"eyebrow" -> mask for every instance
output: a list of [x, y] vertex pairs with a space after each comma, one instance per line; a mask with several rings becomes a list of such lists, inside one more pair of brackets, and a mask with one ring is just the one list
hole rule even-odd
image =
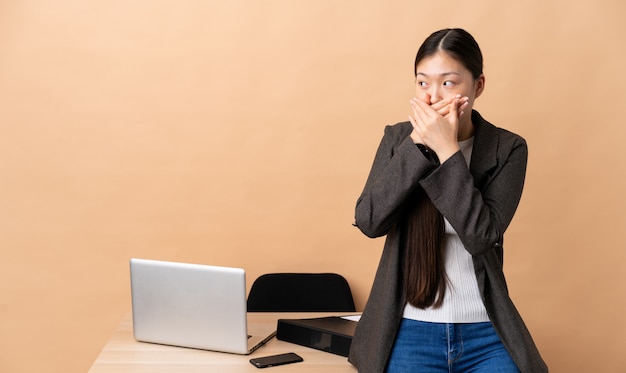
[[[459, 76], [462, 74], [455, 72], [445, 72], [437, 75], [442, 76], [456, 75]], [[416, 76], [423, 76], [428, 77], [429, 75], [422, 72], [418, 72], [417, 71]]]

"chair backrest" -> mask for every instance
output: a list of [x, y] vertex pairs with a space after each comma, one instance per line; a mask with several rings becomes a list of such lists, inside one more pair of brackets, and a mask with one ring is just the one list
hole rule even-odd
[[251, 287], [247, 302], [248, 312], [352, 312], [356, 310], [352, 294], [348, 283], [344, 277], [338, 274], [330, 273], [272, 273], [263, 275], [256, 279]]

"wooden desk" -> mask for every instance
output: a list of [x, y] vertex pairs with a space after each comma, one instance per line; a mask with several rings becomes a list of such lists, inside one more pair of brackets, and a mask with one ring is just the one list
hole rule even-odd
[[[168, 346], [139, 342], [134, 339], [132, 329], [132, 318], [129, 314], [120, 324], [99, 355], [88, 373], [120, 373], [175, 372], [179, 373], [196, 372], [250, 372], [259, 373], [302, 372], [355, 373], [356, 369], [344, 357], [294, 344], [278, 340], [274, 338], [251, 354], [247, 355], [240, 355]], [[249, 359], [282, 353], [295, 352], [303, 358], [303, 362], [268, 368], [260, 370], [249, 363]], [[271, 323], [276, 324], [279, 318], [300, 318], [319, 317], [342, 314], [312, 313], [249, 313], [248, 318], [250, 325], [256, 323]]]

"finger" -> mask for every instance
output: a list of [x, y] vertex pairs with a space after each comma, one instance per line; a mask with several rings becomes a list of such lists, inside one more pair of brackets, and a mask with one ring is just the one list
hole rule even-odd
[[464, 114], [466, 109], [468, 108], [469, 104], [470, 103], [466, 101], [466, 102], [461, 104], [458, 108], [459, 118]]
[[448, 117], [446, 118], [451, 125], [455, 133], [459, 132], [458, 131], [459, 123], [459, 119], [462, 114], [461, 110], [459, 110], [459, 108], [458, 101], [455, 101], [451, 106], [451, 111]]
[[449, 105], [450, 109], [450, 113], [452, 117], [453, 118], [454, 118], [458, 117], [459, 113], [459, 99], [455, 99], [451, 105]]
[[414, 143], [418, 144], [419, 143], [423, 143], [417, 124], [415, 120], [412, 116], [408, 116], [408, 118], [413, 127], [413, 131], [411, 132], [410, 136]]
[[425, 119], [429, 117], [433, 117], [439, 114], [433, 109], [432, 109], [430, 105], [420, 100], [417, 100], [413, 103], [415, 104], [416, 112], [419, 114], [421, 114], [421, 118]]
[[[442, 115], [445, 116], [449, 111], [447, 107], [449, 105], [456, 99], [460, 99], [462, 95], [458, 94], [454, 96], [440, 101], [431, 105], [431, 107]], [[444, 111], [446, 112], [441, 112]]]
[[423, 140], [422, 143], [426, 144], [426, 139], [428, 136], [429, 129], [433, 123], [436, 123], [436, 116], [439, 116], [435, 111], [431, 109], [429, 105], [425, 103], [420, 100], [416, 100], [418, 101], [413, 103], [414, 109], [414, 114], [413, 118], [415, 122], [414, 127], [415, 131], [419, 134], [421, 140]]
[[421, 100], [419, 99], [412, 99], [410, 102], [411, 107], [413, 112], [413, 117], [417, 124], [418, 121], [423, 121], [427, 116], [424, 112], [424, 107], [429, 107], [429, 105]]
[[450, 109], [449, 106], [449, 102], [445, 103], [439, 102], [436, 104], [431, 105], [431, 108], [441, 115], [441, 116], [445, 116], [449, 113]]
[[420, 130], [419, 125], [420, 127], [419, 121], [422, 121], [418, 118], [420, 118], [419, 107], [417, 106], [417, 102], [420, 99], [414, 98], [409, 101], [411, 107], [412, 115], [409, 115], [409, 120], [413, 127], [414, 131], [415, 132]]
[[450, 110], [450, 105], [446, 105], [438, 109], [432, 106], [430, 107], [432, 108], [440, 115], [445, 117], [446, 116], [449, 114]]

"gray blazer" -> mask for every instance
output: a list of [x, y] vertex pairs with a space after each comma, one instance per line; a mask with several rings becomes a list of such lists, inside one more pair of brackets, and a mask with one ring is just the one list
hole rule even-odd
[[408, 122], [387, 126], [363, 192], [357, 202], [355, 214], [356, 226], [369, 237], [387, 236], [379, 265], [369, 297], [352, 342], [349, 361], [362, 372], [384, 372], [406, 304], [403, 288], [402, 262], [403, 254], [402, 240], [396, 223], [405, 201], [419, 185], [423, 188], [438, 209], [454, 228], [473, 259], [475, 271], [482, 297], [490, 319], [506, 348], [522, 373], [539, 373], [548, 371], [521, 317], [510, 298], [503, 272], [503, 235], [515, 213], [522, 194], [527, 162], [527, 145], [522, 137], [495, 126], [483, 119], [478, 112], [473, 111], [472, 116], [475, 132], [473, 151], [469, 169], [460, 150], [440, 166], [429, 160], [410, 139], [412, 125]]

